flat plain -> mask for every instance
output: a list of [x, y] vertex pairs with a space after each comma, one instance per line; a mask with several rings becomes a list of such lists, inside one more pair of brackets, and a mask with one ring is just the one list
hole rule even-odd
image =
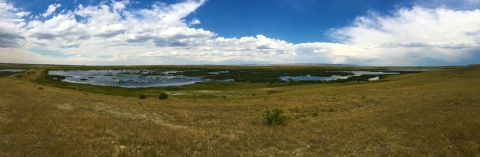
[[[172, 87], [131, 89], [82, 85], [51, 81], [45, 74], [45, 69], [84, 69], [105, 67], [62, 67], [43, 65], [0, 65], [0, 68], [10, 68], [29, 69], [20, 73], [0, 76], [0, 156], [480, 156], [480, 66], [444, 67], [440, 70], [387, 76], [378, 81], [342, 83], [268, 84], [262, 83], [204, 83], [181, 87]], [[270, 109], [281, 109], [287, 117], [286, 124], [278, 126], [267, 125], [262, 115]], [[159, 92], [166, 92], [170, 96], [165, 100], [158, 100]], [[145, 94], [147, 99], [138, 99], [139, 94]], [[297, 68], [293, 65], [281, 68]], [[237, 67], [214, 67], [232, 69]], [[267, 69], [280, 67], [261, 67]], [[322, 69], [326, 67], [309, 67]]]

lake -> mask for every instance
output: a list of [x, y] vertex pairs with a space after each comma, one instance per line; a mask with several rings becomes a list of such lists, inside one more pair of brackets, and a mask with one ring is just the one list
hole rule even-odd
[[347, 79], [350, 77], [355, 76], [372, 75], [372, 78], [367, 79], [370, 81], [379, 80], [379, 76], [377, 75], [385, 75], [400, 74], [397, 72], [381, 72], [361, 71], [345, 71], [343, 72], [353, 73], [353, 75], [343, 76], [334, 75], [330, 76], [313, 76], [309, 75], [303, 76], [283, 76], [279, 77], [280, 79], [288, 82], [289, 81], [328, 81], [340, 79]]
[[[209, 82], [209, 79], [203, 79], [200, 77], [195, 77], [179, 75], [174, 75], [180, 71], [163, 71], [163, 72], [156, 70], [69, 70], [65, 71], [61, 70], [52, 70], [48, 72], [49, 75], [53, 75], [66, 76], [66, 78], [62, 81], [66, 82], [84, 84], [88, 84], [106, 86], [115, 86], [129, 88], [144, 88], [148, 87], [169, 86], [182, 86], [192, 84], [199, 82]], [[224, 79], [219, 81], [225, 81]]]
[[0, 72], [21, 72], [25, 70], [26, 69], [0, 69]]
[[[145, 88], [150, 87], [173, 86], [183, 86], [193, 84], [200, 82], [232, 82], [236, 81], [227, 76], [220, 79], [208, 79], [203, 75], [197, 76], [193, 75], [185, 76], [181, 73], [190, 72], [198, 72], [198, 70], [186, 70], [182, 71], [172, 70], [166, 70], [162, 69], [158, 70], [138, 69], [125, 69], [123, 70], [52, 70], [48, 71], [48, 75], [53, 75], [64, 76], [62, 77], [55, 77], [52, 79], [62, 79], [61, 81], [72, 83], [87, 84], [105, 86], [115, 86], [127, 88]], [[327, 76], [313, 76], [309, 75], [303, 76], [282, 76], [277, 78], [286, 82], [293, 81], [328, 81], [340, 79], [348, 79], [353, 76], [371, 75], [373, 77], [364, 79], [371, 81], [380, 79], [379, 75], [383, 75], [400, 74], [397, 72], [382, 72], [360, 71], [341, 71], [339, 72], [351, 74], [346, 76], [335, 75]], [[229, 71], [215, 71], [207, 73], [211, 75], [224, 75], [230, 73]]]

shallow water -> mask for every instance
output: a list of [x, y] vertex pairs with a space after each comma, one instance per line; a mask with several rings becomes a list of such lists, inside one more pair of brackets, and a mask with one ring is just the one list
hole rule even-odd
[[[60, 70], [53, 70], [48, 72], [49, 75], [54, 75], [67, 76], [63, 81], [73, 83], [87, 84], [107, 86], [115, 86], [129, 88], [135, 88], [165, 86], [181, 86], [185, 85], [194, 84], [198, 82], [206, 82], [210, 80], [199, 77], [192, 77], [180, 75], [173, 75], [180, 71], [167, 71], [161, 72], [154, 70], [89, 70], [85, 71], [81, 70], [70, 70], [66, 71]], [[162, 75], [158, 75], [159, 72]]]
[[379, 80], [378, 74], [379, 75], [385, 75], [400, 74], [397, 72], [379, 72], [361, 71], [343, 71], [346, 72], [353, 73], [353, 75], [343, 76], [331, 75], [333, 76], [313, 76], [309, 75], [303, 76], [283, 76], [279, 77], [280, 79], [288, 82], [289, 81], [328, 81], [340, 79], [347, 79], [352, 76], [357, 76], [368, 75], [377, 76], [368, 79], [369, 81], [378, 80]]
[[380, 79], [380, 77], [378, 76], [375, 77], [367, 79], [370, 81], [375, 81]]
[[[206, 79], [200, 76], [187, 76], [181, 75], [183, 71], [169, 70], [153, 70], [138, 69], [134, 70], [58, 70], [52, 70], [47, 73], [50, 75], [66, 76], [62, 81], [66, 82], [84, 84], [107, 86], [115, 86], [129, 88], [140, 88], [166, 86], [181, 86], [193, 84], [200, 82], [234, 82], [234, 79], [214, 80]], [[400, 74], [397, 72], [381, 72], [359, 71], [343, 71], [354, 75], [342, 76], [337, 75], [327, 76], [313, 76], [309, 75], [303, 76], [283, 76], [279, 77], [280, 80], [287, 81], [327, 81], [341, 79], [347, 79], [352, 76], [373, 75], [369, 80], [379, 80], [379, 75], [396, 74]], [[217, 75], [229, 73], [229, 71], [215, 71], [207, 73], [214, 75]], [[56, 80], [60, 78], [52, 78]]]
[[304, 76], [284, 76], [278, 77], [282, 80], [287, 81], [325, 81], [341, 79], [346, 79], [350, 76], [340, 76], [334, 75], [325, 77], [323, 76], [315, 76], [308, 75]]
[[215, 75], [228, 73], [230, 71], [217, 71], [215, 72], [207, 72], [210, 74], [215, 74]]
[[[353, 76], [371, 75], [387, 75], [396, 74], [400, 74], [397, 72], [379, 72], [363, 71], [347, 71], [350, 72], [354, 74]], [[351, 74], [350, 76], [352, 76]]]
[[389, 70], [387, 71], [396, 71], [409, 72], [407, 71], [416, 72], [421, 72], [428, 71], [439, 70], [440, 68], [423, 67], [392, 67], [387, 69]]
[[21, 72], [25, 70], [26, 69], [0, 69], [0, 72]]

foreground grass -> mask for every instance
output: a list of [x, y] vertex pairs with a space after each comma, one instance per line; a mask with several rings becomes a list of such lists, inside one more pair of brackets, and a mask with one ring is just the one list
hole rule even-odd
[[[74, 89], [59, 88], [33, 83], [23, 78], [19, 79], [13, 76], [0, 78], [0, 152], [0, 156], [478, 156], [480, 151], [480, 119], [478, 115], [480, 108], [480, 67], [458, 67], [447, 70], [391, 76], [380, 82], [336, 84], [314, 84], [276, 87], [258, 86], [251, 88], [239, 88], [235, 90], [191, 89], [187, 91], [173, 91], [169, 99], [162, 101], [155, 97], [147, 95], [147, 99], [139, 99], [135, 97], [115, 96], [91, 93]], [[282, 109], [289, 118], [285, 126], [267, 126], [262, 116], [265, 109]], [[25, 78], [34, 77], [40, 73], [31, 72]], [[204, 95], [212, 95], [207, 100]]]

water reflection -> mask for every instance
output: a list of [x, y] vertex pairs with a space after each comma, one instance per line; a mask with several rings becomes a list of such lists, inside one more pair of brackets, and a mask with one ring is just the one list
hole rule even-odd
[[283, 76], [279, 77], [281, 80], [289, 82], [287, 81], [325, 81], [341, 79], [346, 79], [350, 76], [340, 76], [334, 75], [325, 77], [323, 76], [315, 76], [308, 75], [304, 76]]
[[379, 79], [381, 78], [378, 76], [375, 77], [367, 79], [370, 81], [380, 80]]
[[388, 68], [389, 71], [393, 71], [410, 72], [420, 72], [429, 71], [440, 70], [440, 68], [432, 67], [392, 67]]
[[25, 70], [26, 69], [0, 69], [0, 72], [21, 72]]
[[225, 74], [229, 72], [230, 71], [217, 71], [215, 72], [207, 72], [210, 74], [215, 74], [216, 75], [221, 74]]
[[363, 71], [348, 71], [346, 72], [350, 72], [354, 74], [354, 75], [351, 76], [355, 76], [370, 75], [386, 75], [395, 74], [399, 74], [399, 72], [379, 72]]
[[206, 82], [210, 80], [199, 77], [194, 77], [179, 75], [172, 75], [180, 71], [168, 71], [160, 72], [156, 70], [89, 70], [85, 71], [81, 70], [70, 70], [66, 71], [60, 70], [52, 70], [48, 72], [49, 75], [53, 75], [68, 76], [62, 81], [73, 83], [87, 84], [107, 86], [116, 86], [128, 88], [148, 87], [165, 86], [181, 86], [185, 85], [194, 84], [198, 82]]
[[362, 71], [345, 71], [343, 72], [353, 73], [353, 75], [343, 76], [331, 75], [333, 76], [313, 76], [309, 75], [303, 76], [283, 76], [279, 77], [281, 80], [286, 81], [328, 81], [340, 79], [347, 79], [350, 77], [355, 76], [359, 76], [368, 75], [377, 76], [368, 79], [369, 81], [378, 80], [379, 80], [379, 76], [377, 75], [383, 75], [400, 74], [397, 72], [380, 72]]

